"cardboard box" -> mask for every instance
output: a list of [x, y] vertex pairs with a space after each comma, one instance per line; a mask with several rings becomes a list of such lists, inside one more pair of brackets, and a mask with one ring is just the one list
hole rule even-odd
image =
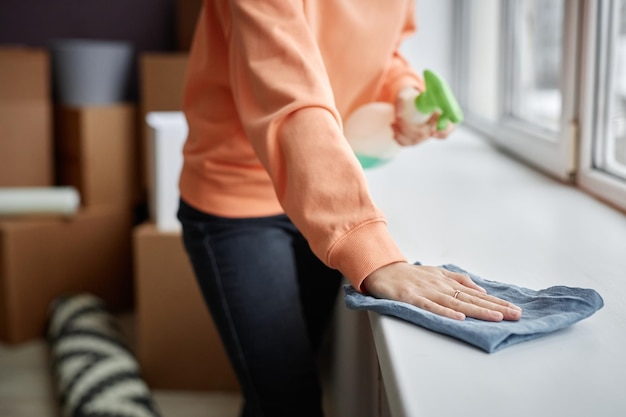
[[139, 198], [139, 164], [137, 156], [138, 140], [136, 125], [136, 107], [128, 104], [87, 107], [57, 107], [55, 113], [56, 131], [57, 171], [58, 184], [76, 187], [81, 196], [81, 202], [84, 206], [105, 205], [118, 205], [130, 208]]
[[1, 47], [0, 52], [0, 187], [11, 186], [50, 186], [54, 184], [53, 167], [53, 152], [51, 118], [51, 105], [49, 81], [49, 56], [45, 50], [32, 48], [13, 48]]
[[182, 51], [188, 51], [192, 43], [197, 23], [201, 10], [203, 4], [203, 0], [178, 0], [176, 6], [176, 18], [178, 49]]
[[82, 292], [89, 292], [102, 298], [113, 312], [131, 308], [133, 299], [132, 288], [131, 216], [128, 210], [108, 207], [83, 209], [78, 215], [71, 219], [31, 218], [0, 220], [0, 339], [9, 343], [18, 343], [43, 336], [48, 315], [48, 308], [52, 300], [61, 295]]
[[44, 49], [20, 47], [0, 47], [0, 99], [10, 101], [25, 100], [46, 101], [50, 100], [49, 65], [49, 53]]
[[188, 59], [188, 53], [143, 53], [140, 59], [141, 106], [142, 116], [144, 120], [147, 113], [153, 111], [182, 111], [182, 106], [184, 85]]
[[191, 266], [184, 249], [180, 232], [159, 232], [153, 224], [146, 223], [136, 227], [134, 233], [134, 249], [136, 313], [136, 350], [144, 378], [151, 388], [185, 390], [238, 390], [238, 385], [218, 335], [195, 280]]
[[150, 220], [154, 223], [159, 231], [171, 231], [180, 230], [180, 223], [177, 218], [177, 213], [179, 202], [179, 189], [178, 185], [180, 174], [183, 164], [183, 146], [187, 136], [188, 128], [186, 120], [182, 112], [150, 112], [147, 117], [147, 121], [149, 128], [149, 134], [147, 158], [148, 174], [148, 196]]
[[143, 53], [140, 58], [140, 128], [141, 144], [139, 161], [141, 176], [141, 185], [148, 195], [148, 166], [147, 157], [149, 150], [148, 143], [150, 139], [146, 118], [148, 113], [159, 111], [182, 111], [183, 94], [188, 58], [187, 53]]

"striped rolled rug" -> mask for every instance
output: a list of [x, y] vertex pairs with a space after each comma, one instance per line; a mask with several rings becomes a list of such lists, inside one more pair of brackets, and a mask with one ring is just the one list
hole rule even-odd
[[128, 347], [114, 318], [107, 310], [103, 301], [87, 293], [73, 296], [56, 299], [51, 305], [47, 332], [50, 349], [52, 370], [61, 407], [61, 416], [69, 417], [156, 417], [160, 414], [146, 384], [141, 377], [138, 362]]

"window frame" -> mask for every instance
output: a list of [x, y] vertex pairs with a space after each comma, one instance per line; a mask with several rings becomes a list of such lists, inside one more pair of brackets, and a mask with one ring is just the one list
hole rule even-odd
[[[511, 43], [515, 37], [515, 33], [508, 32], [501, 43], [498, 60], [501, 69], [498, 84], [501, 113], [498, 121], [492, 121], [473, 113], [466, 106], [468, 98], [467, 86], [469, 82], [467, 72], [463, 73], [463, 68], [469, 68], [469, 60], [472, 54], [469, 33], [472, 2], [465, 0], [458, 0], [456, 9], [459, 14], [457, 18], [459, 33], [456, 44], [458, 58], [456, 84], [461, 87], [459, 98], [466, 114], [465, 125], [481, 133], [493, 144], [507, 153], [565, 182], [573, 182], [577, 163], [577, 142], [578, 132], [577, 117], [578, 101], [577, 92], [579, 72], [579, 37], [577, 31], [579, 26], [580, 2], [564, 1], [563, 46], [561, 61], [561, 75], [562, 111], [560, 121], [560, 128], [558, 133], [547, 132], [530, 123], [505, 114], [511, 100], [504, 87], [507, 81], [506, 75], [512, 62]], [[507, 24], [517, 7], [516, 0], [504, 0], [499, 24], [501, 33], [514, 28]]]
[[[604, 138], [606, 115], [608, 102], [606, 95], [611, 89], [609, 84], [612, 77], [601, 77], [600, 74], [607, 74], [607, 69], [610, 62], [608, 55], [608, 48], [602, 43], [607, 41], [607, 37], [609, 29], [606, 23], [610, 16], [609, 10], [617, 5], [617, 0], [607, 0], [595, 1], [585, 0], [583, 7], [582, 66], [580, 112], [581, 135], [580, 144], [579, 170], [577, 177], [577, 184], [584, 190], [602, 200], [621, 209], [626, 211], [626, 182], [598, 168], [597, 163], [598, 159], [604, 158], [604, 141], [597, 138]], [[600, 33], [599, 28], [604, 28]]]

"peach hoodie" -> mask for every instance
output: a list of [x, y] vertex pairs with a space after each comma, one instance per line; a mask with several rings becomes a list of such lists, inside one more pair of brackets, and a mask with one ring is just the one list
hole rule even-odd
[[180, 192], [183, 199], [197, 209], [223, 217], [256, 217], [286, 213], [307, 239], [314, 253], [327, 265], [341, 271], [358, 290], [365, 277], [378, 268], [405, 259], [388, 233], [384, 216], [372, 201], [362, 169], [342, 133], [342, 120], [356, 108], [371, 101], [393, 102], [400, 88], [411, 85], [421, 89], [422, 81], [397, 52], [401, 40], [414, 31], [414, 0], [205, 0], [191, 50], [184, 99], [184, 110], [189, 126], [189, 135], [184, 148], [184, 164], [180, 179]]

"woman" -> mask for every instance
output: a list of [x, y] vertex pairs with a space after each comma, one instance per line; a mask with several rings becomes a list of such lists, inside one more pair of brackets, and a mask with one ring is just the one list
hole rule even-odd
[[[363, 104], [374, 101], [395, 102], [401, 91], [422, 88], [422, 81], [397, 51], [401, 40], [414, 31], [413, 0], [380, 1], [374, 0], [217, 0], [205, 2], [191, 49], [184, 103], [189, 128], [180, 183], [181, 202], [179, 217], [183, 225], [184, 241], [202, 291], [242, 387], [244, 399], [244, 416], [321, 416], [321, 394], [314, 357], [331, 314], [340, 278], [344, 276], [358, 289], [378, 297], [404, 301], [445, 316], [461, 320], [468, 316], [486, 320], [517, 320], [521, 314], [517, 307], [488, 295], [466, 276], [434, 267], [410, 265], [387, 232], [384, 216], [373, 203], [361, 168], [342, 132], [342, 119]], [[423, 126], [413, 126], [399, 119], [394, 125], [397, 141], [404, 145], [416, 144], [432, 136], [446, 137], [450, 132], [435, 132], [436, 115]]]

